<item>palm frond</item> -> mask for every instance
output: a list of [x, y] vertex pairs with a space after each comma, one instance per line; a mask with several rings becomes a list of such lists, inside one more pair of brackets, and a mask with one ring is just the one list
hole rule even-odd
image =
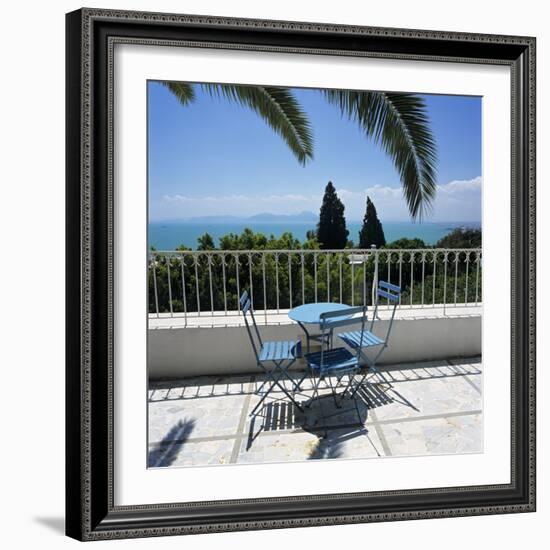
[[413, 219], [421, 219], [431, 207], [436, 191], [436, 148], [423, 99], [416, 94], [383, 92], [337, 90], [322, 90], [328, 102], [339, 107], [342, 113], [352, 120], [357, 121], [367, 136], [380, 144], [393, 161], [400, 175], [404, 194], [410, 214]]
[[313, 158], [313, 138], [310, 124], [306, 115], [289, 89], [284, 87], [236, 85], [228, 84], [201, 84], [202, 88], [213, 96], [223, 97], [251, 109], [261, 116], [264, 120], [275, 132], [281, 136], [301, 164], [305, 164], [307, 160]]
[[189, 104], [195, 100], [195, 93], [192, 84], [181, 82], [162, 81], [162, 84], [170, 90], [175, 96], [179, 101], [184, 106]]

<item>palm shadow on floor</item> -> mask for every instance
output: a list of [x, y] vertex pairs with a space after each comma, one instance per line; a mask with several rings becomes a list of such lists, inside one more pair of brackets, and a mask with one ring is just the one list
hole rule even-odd
[[194, 419], [185, 419], [177, 422], [164, 437], [161, 441], [156, 444], [148, 453], [148, 468], [158, 468], [171, 466], [177, 458], [184, 444], [185, 444], [194, 428], [196, 423]]

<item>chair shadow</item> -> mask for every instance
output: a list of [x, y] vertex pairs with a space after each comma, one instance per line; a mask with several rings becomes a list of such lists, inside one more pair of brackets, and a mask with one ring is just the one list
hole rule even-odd
[[[255, 392], [257, 388], [250, 390], [251, 375], [229, 375], [227, 376], [214, 376], [192, 377], [162, 382], [156, 382], [150, 386], [148, 400], [151, 403], [166, 401], [177, 401], [210, 398], [224, 396], [245, 396]], [[482, 371], [476, 365], [477, 359], [468, 364], [456, 364], [443, 362], [436, 366], [423, 367], [422, 363], [416, 364], [412, 363], [406, 367], [398, 366], [379, 367], [384, 379], [392, 384], [414, 380], [442, 379], [463, 376], [481, 375]], [[265, 377], [256, 373], [253, 377], [254, 384], [260, 384]]]
[[309, 398], [298, 402], [304, 411], [289, 401], [282, 399], [269, 401], [250, 421], [246, 450], [250, 450], [255, 440], [263, 433], [287, 431], [303, 431], [319, 436], [319, 443], [311, 452], [308, 459], [325, 459], [340, 458], [342, 454], [343, 442], [352, 438], [368, 435], [369, 430], [365, 426], [370, 410], [392, 403], [395, 399], [389, 393], [386, 385], [367, 383], [362, 386], [354, 398], [348, 396], [337, 404], [332, 394], [322, 394], [314, 399]]
[[169, 467], [175, 462], [184, 444], [185, 444], [194, 428], [196, 423], [194, 419], [189, 420], [185, 419], [177, 422], [164, 437], [161, 441], [157, 443], [153, 449], [148, 452], [148, 468], [154, 468]]

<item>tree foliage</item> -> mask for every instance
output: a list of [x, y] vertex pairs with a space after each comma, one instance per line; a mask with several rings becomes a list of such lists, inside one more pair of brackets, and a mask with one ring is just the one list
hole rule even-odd
[[349, 232], [346, 227], [346, 223], [344, 214], [345, 208], [342, 202], [339, 198], [331, 181], [329, 181], [325, 189], [320, 212], [319, 222], [317, 226], [317, 239], [322, 249], [342, 249], [346, 247]]
[[436, 244], [436, 248], [478, 248], [482, 246], [482, 236], [481, 229], [469, 228], [457, 228], [441, 239]]
[[406, 238], [401, 238], [386, 244], [384, 248], [391, 249], [424, 249], [429, 248], [422, 239], [418, 238], [412, 238], [414, 239]]
[[[334, 253], [319, 253], [319, 243], [314, 238], [302, 243], [290, 233], [284, 233], [278, 238], [246, 229], [240, 234], [231, 233], [220, 238], [218, 247], [213, 250], [224, 253], [211, 253], [211, 236], [203, 235], [198, 241], [206, 246], [201, 255], [184, 254], [167, 258], [151, 252], [153, 269], [149, 269], [149, 313], [156, 313], [155, 287], [157, 291], [159, 312], [186, 312], [238, 310], [238, 297], [245, 288], [251, 292], [255, 309], [287, 309], [303, 303], [322, 301], [372, 305], [372, 285], [378, 272], [378, 279], [402, 285], [402, 304], [438, 304], [459, 302], [478, 303], [482, 301], [482, 268], [475, 251], [437, 251], [419, 239], [399, 239], [378, 250], [376, 256], [370, 254], [352, 263], [352, 256], [344, 249]], [[255, 250], [274, 251], [265, 255], [251, 252]], [[177, 248], [183, 252], [190, 250], [183, 245]], [[457, 239], [462, 248], [465, 241]]]
[[210, 250], [214, 250], [215, 246], [214, 241], [212, 237], [209, 233], [205, 233], [205, 234], [199, 237], [198, 239], [198, 243], [197, 250], [201, 250], [203, 251]]
[[375, 206], [367, 195], [365, 216], [364, 217], [362, 227], [359, 233], [359, 248], [370, 248], [373, 244], [376, 248], [380, 248], [386, 244], [386, 241], [382, 225], [378, 218]]

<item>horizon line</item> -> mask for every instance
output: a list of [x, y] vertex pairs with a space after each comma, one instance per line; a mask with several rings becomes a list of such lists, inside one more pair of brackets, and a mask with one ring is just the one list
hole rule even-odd
[[[148, 223], [171, 223], [175, 222], [184, 223], [199, 223], [201, 219], [209, 219], [214, 220], [218, 218], [222, 219], [227, 218], [234, 218], [235, 222], [266, 223], [285, 223], [285, 221], [259, 220], [250, 219], [259, 214], [243, 217], [227, 215], [215, 215], [197, 216], [193, 218], [170, 218], [148, 219]], [[476, 223], [481, 224], [482, 220], [426, 220], [388, 219], [386, 220], [380, 220], [382, 224], [387, 223], [410, 223], [416, 225], [435, 223]], [[305, 223], [303, 224], [313, 223], [313, 220], [298, 220], [292, 223]], [[363, 222], [363, 219], [349, 218], [345, 222]], [[274, 216], [293, 216], [282, 214], [271, 214]]]

